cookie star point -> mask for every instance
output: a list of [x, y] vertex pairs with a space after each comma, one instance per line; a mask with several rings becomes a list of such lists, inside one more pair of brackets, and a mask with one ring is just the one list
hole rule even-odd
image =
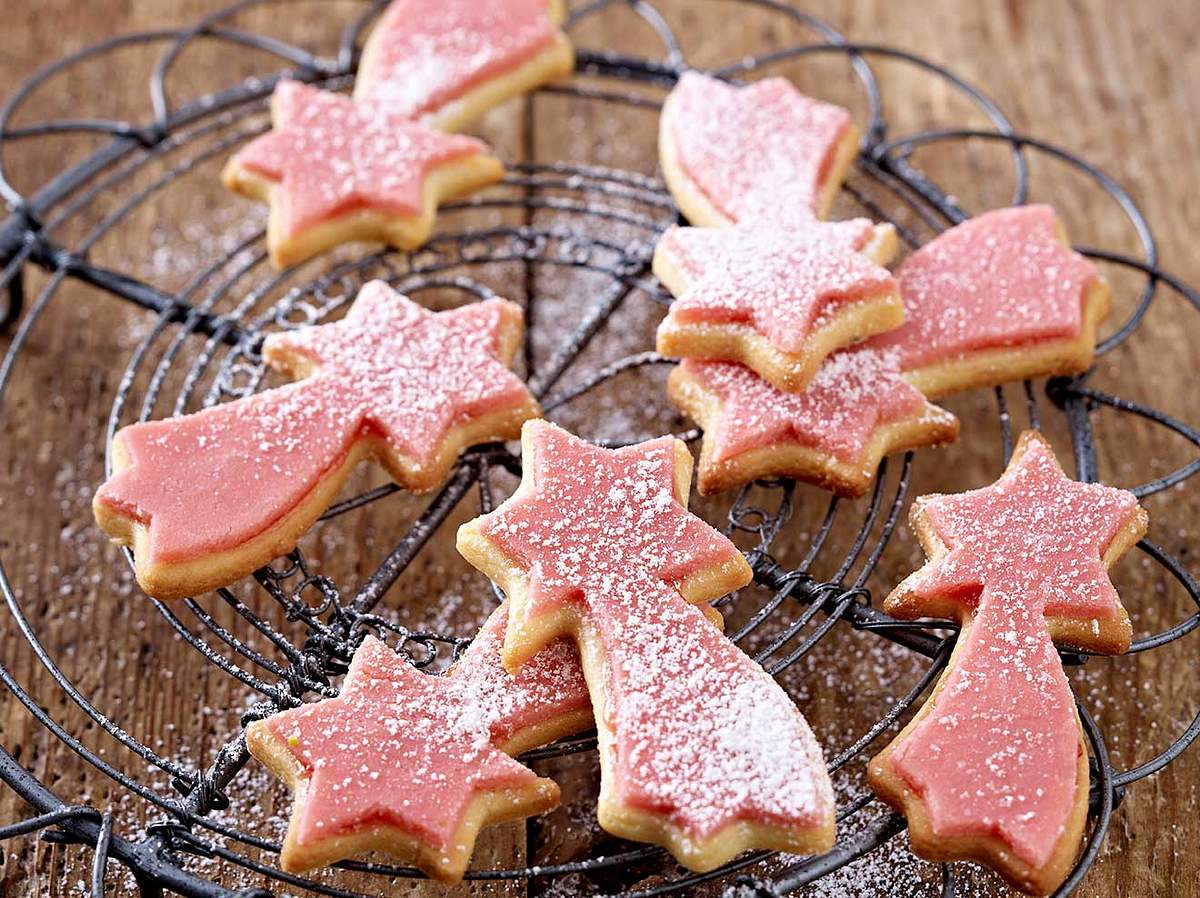
[[229, 189], [269, 203], [268, 248], [277, 267], [295, 264], [339, 243], [355, 240], [379, 240], [403, 249], [413, 249], [429, 238], [437, 204], [499, 180], [504, 175], [501, 163], [488, 153], [486, 145], [473, 138], [444, 134], [368, 103], [292, 81], [279, 83], [272, 98], [273, 129], [245, 146], [229, 161], [221, 178]]

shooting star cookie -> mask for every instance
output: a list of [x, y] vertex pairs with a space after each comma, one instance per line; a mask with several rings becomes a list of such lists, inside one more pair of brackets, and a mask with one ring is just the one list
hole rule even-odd
[[886, 598], [885, 610], [899, 618], [950, 617], [962, 622], [955, 650], [935, 690], [913, 721], [869, 764], [868, 779], [878, 795], [907, 815], [914, 852], [930, 860], [973, 860], [993, 868], [1018, 889], [1044, 896], [1063, 882], [1077, 854], [1086, 819], [1089, 784], [1088, 756], [1074, 699], [1054, 641], [1093, 651], [1119, 654], [1130, 645], [1131, 623], [1105, 571], [1146, 532], [1147, 516], [1132, 493], [1106, 486], [1072, 481], [1063, 472], [1045, 440], [1033, 431], [1022, 434], [1005, 474], [991, 486], [956, 495], [925, 495], [913, 505], [910, 520], [930, 560]]
[[231, 583], [294, 547], [298, 539], [326, 509], [351, 470], [364, 458], [374, 457], [402, 487], [419, 492], [437, 488], [449, 474], [461, 451], [473, 444], [516, 437], [523, 421], [540, 413], [523, 382], [508, 369], [524, 329], [521, 309], [507, 300], [493, 299], [434, 314], [376, 280], [364, 286], [343, 321], [268, 336], [262, 350], [268, 365], [302, 380], [186, 416], [131, 425], [119, 431], [113, 442], [114, 475], [98, 489], [92, 506], [98, 523], [117, 543], [133, 547], [138, 581], [146, 592], [158, 598], [180, 598]]
[[741, 223], [781, 223], [826, 217], [857, 151], [858, 131], [845, 109], [804, 96], [785, 78], [773, 77], [740, 87], [697, 72], [685, 72], [662, 106], [659, 140], [660, 162], [666, 182], [679, 208], [693, 226], [712, 227]]
[[746, 583], [752, 572], [732, 543], [686, 510], [692, 458], [682, 443], [669, 437], [613, 451], [593, 446], [541, 420], [523, 428], [524, 476], [517, 493], [496, 510], [459, 528], [458, 546], [464, 556], [500, 584], [512, 602], [503, 653], [505, 666], [513, 670], [555, 638], [566, 634], [578, 642], [599, 732], [601, 766], [600, 825], [618, 836], [664, 845], [689, 869], [710, 870], [750, 847], [806, 852], [826, 850], [833, 842], [834, 801], [820, 749], [794, 703], [767, 673], [707, 622], [698, 606]]
[[814, 222], [801, 226], [742, 225], [722, 229], [672, 227], [658, 240], [653, 261], [653, 272], [676, 298], [657, 332], [657, 351], [673, 356], [742, 362], [780, 390], [795, 392], [807, 386], [829, 354], [860, 339], [899, 326], [905, 313], [895, 279], [880, 263], [889, 257], [895, 236], [863, 220], [832, 223]]
[[300, 262], [341, 243], [361, 240], [380, 241], [405, 250], [423, 245], [432, 230], [437, 205], [502, 179], [503, 167], [482, 142], [465, 136], [447, 135], [378, 106], [292, 81], [279, 82], [272, 97], [272, 130], [247, 144], [228, 162], [221, 179], [229, 189], [270, 204], [267, 240], [272, 262], [280, 268]]
[[504, 604], [492, 614], [463, 657], [444, 677], [425, 674], [373, 636], [358, 647], [339, 696], [279, 713], [247, 727], [247, 748], [295, 792], [294, 805], [281, 855], [282, 869], [299, 873], [373, 850], [385, 851], [447, 883], [459, 882], [471, 857], [479, 828], [491, 823], [534, 815], [558, 804], [559, 788], [512, 759], [513, 755], [591, 726], [590, 702], [574, 646], [560, 640], [537, 653], [513, 676], [503, 669], [499, 656], [508, 610]]
[[492, 107], [573, 71], [574, 51], [561, 26], [567, 12], [562, 0], [393, 0], [376, 24], [365, 46], [355, 85], [355, 99], [375, 104], [393, 114], [418, 120], [447, 131], [459, 131]]
[[861, 496], [869, 487], [882, 458], [891, 453], [952, 442], [958, 435], [958, 421], [952, 414], [928, 402], [920, 392], [902, 379], [894, 354], [877, 350], [850, 348], [828, 357], [809, 386], [797, 394], [780, 391], [749, 369], [737, 363], [684, 359], [669, 376], [668, 392], [673, 402], [703, 426], [704, 434], [698, 473], [699, 492], [707, 495], [767, 477], [787, 477], [811, 483], [848, 497]]
[[916, 251], [901, 264], [897, 276], [906, 311], [903, 326], [873, 339], [869, 345], [897, 350], [907, 378], [927, 396], [936, 397], [975, 387], [1037, 377], [1075, 374], [1088, 370], [1094, 357], [1097, 326], [1109, 313], [1110, 291], [1091, 261], [1070, 248], [1054, 210], [1044, 204], [991, 211], [956, 225]]

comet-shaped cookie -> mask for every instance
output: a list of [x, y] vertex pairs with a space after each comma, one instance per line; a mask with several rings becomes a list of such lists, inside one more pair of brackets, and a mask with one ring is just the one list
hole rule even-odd
[[292, 81], [279, 82], [272, 97], [272, 130], [247, 144], [229, 161], [221, 177], [227, 188], [270, 204], [267, 240], [272, 261], [278, 268], [297, 263], [334, 246], [355, 240], [377, 240], [405, 250], [424, 244], [432, 229], [437, 205], [502, 179], [503, 167], [480, 140], [440, 132], [375, 105]]
[[295, 802], [281, 856], [283, 870], [301, 872], [374, 850], [387, 851], [446, 883], [460, 880], [473, 851], [477, 832], [485, 824], [537, 814], [558, 804], [559, 788], [509, 757], [592, 725], [590, 702], [574, 646], [562, 641], [549, 645], [510, 676], [501, 665], [499, 653], [506, 622], [507, 605], [495, 610], [461, 660], [444, 676], [424, 675], [381, 641], [370, 636], [357, 650], [339, 696], [277, 714], [247, 727], [247, 747], [295, 792]]
[[778, 223], [826, 217], [857, 151], [858, 131], [846, 109], [806, 97], [784, 78], [773, 77], [745, 86], [736, 86], [696, 72], [684, 73], [662, 106], [659, 140], [660, 162], [672, 196], [691, 224], [707, 228], [738, 223]]
[[811, 222], [800, 226], [744, 225], [728, 228], [670, 228], [657, 243], [652, 270], [676, 298], [657, 332], [657, 350], [668, 355], [742, 362], [782, 391], [801, 391], [816, 374], [824, 359], [838, 349], [901, 324], [904, 308], [893, 276], [880, 265], [890, 257], [895, 235], [862, 219], [835, 223]]
[[417, 119], [444, 130], [457, 131], [471, 123], [491, 107], [571, 72], [575, 58], [570, 42], [560, 28], [566, 13], [564, 0], [403, 0], [392, 0], [366, 42], [355, 85], [355, 100], [371, 102], [396, 115]]
[[857, 497], [867, 491], [885, 454], [951, 442], [958, 436], [958, 421], [952, 414], [928, 402], [921, 393], [902, 378], [892, 352], [853, 348], [830, 355], [807, 388], [797, 394], [780, 391], [749, 369], [737, 363], [685, 359], [670, 375], [667, 388], [672, 401], [705, 428], [698, 475], [700, 493], [711, 494], [770, 476], [788, 477], [824, 487], [844, 496]]
[[1072, 481], [1064, 474], [1047, 443], [1035, 432], [1024, 433], [1003, 476], [991, 486], [961, 494], [924, 496], [914, 504], [910, 520], [930, 560], [886, 598], [885, 609], [899, 618], [950, 617], [962, 622], [956, 649], [931, 698], [899, 736], [870, 763], [868, 777], [877, 794], [907, 815], [914, 852], [931, 860], [971, 859], [993, 868], [1017, 888], [1044, 896], [1062, 884], [1078, 851], [1086, 817], [1089, 776], [1084, 735], [1054, 641], [1094, 651], [1117, 653], [1127, 649], [1131, 636], [1130, 621], [1105, 571], [1144, 534], [1148, 518], [1133, 494], [1115, 488]]
[[821, 752], [797, 707], [771, 677], [707, 622], [699, 604], [747, 583], [752, 572], [729, 540], [686, 510], [692, 458], [682, 443], [668, 437], [613, 451], [595, 447], [541, 420], [523, 428], [524, 476], [519, 490], [497, 510], [461, 527], [457, 544], [466, 558], [502, 585], [512, 604], [504, 647], [504, 664], [512, 670], [560, 634], [577, 639], [599, 731], [601, 767], [600, 825], [618, 836], [665, 845], [681, 863], [695, 870], [710, 870], [751, 846], [809, 853], [829, 848], [833, 840], [834, 802]]
[[1053, 208], [1042, 204], [991, 211], [955, 226], [920, 248], [904, 261], [897, 274], [905, 309], [903, 326], [873, 339], [869, 345], [897, 350], [907, 378], [928, 396], [936, 397], [967, 389], [1029, 378], [1080, 373], [1092, 365], [1098, 325], [1110, 311], [1110, 291], [1090, 260], [1071, 249]]
[[442, 484], [463, 448], [473, 444], [516, 437], [522, 422], [540, 412], [524, 383], [507, 368], [520, 342], [524, 322], [519, 306], [496, 298], [435, 314], [377, 281], [365, 285], [343, 321], [268, 336], [262, 350], [268, 365], [304, 380], [186, 416], [131, 425], [118, 432], [113, 443], [114, 475], [98, 489], [92, 506], [98, 523], [118, 543], [134, 547], [137, 579], [148, 594], [161, 598], [178, 598], [228, 584], [294, 547], [298, 538], [326, 509], [351, 470], [365, 457], [375, 457], [401, 486], [419, 493]]

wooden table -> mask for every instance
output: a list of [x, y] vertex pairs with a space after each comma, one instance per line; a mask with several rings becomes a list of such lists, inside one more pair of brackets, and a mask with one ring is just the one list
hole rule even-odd
[[[0, 491], [0, 555], [46, 648], [85, 694], [156, 751], [202, 765], [234, 729], [249, 692], [176, 638], [123, 573], [123, 561], [96, 533], [87, 503], [102, 474], [102, 431], [125, 360], [149, 325], [147, 315], [73, 284], [64, 289], [32, 334], [5, 403]], [[884, 42], [925, 54], [985, 88], [1023, 131], [1059, 142], [1104, 168], [1143, 205], [1159, 239], [1166, 268], [1200, 284], [1192, 236], [1200, 227], [1200, 92], [1200, 14], [1172, 0], [1045, 2], [811, 0], [810, 9], [862, 42]], [[1200, 752], [1193, 750], [1170, 768], [1131, 789], [1115, 818], [1104, 852], [1077, 894], [1088, 896], [1200, 895]], [[262, 211], [215, 186], [217, 159], [137, 213], [94, 250], [93, 257], [173, 290], [262, 220]], [[1196, 637], [1156, 652], [1088, 665], [1072, 676], [1103, 727], [1118, 767], [1145, 761], [1186, 724], [1200, 702]], [[830, 750], [846, 744], [914, 680], [923, 666], [905, 651], [839, 627], [789, 675], [788, 683]], [[542, 96], [489, 115], [481, 131], [508, 158], [569, 159], [654, 173], [653, 120], [622, 113], [588, 115], [580, 101]], [[0, 43], [0, 94], [48, 60], [112, 34], [189, 22], [216, 5], [209, 0], [127, 3], [46, 0], [9, 9]], [[1094, 382], [1112, 392], [1151, 403], [1195, 425], [1200, 422], [1195, 350], [1200, 318], [1173, 296], [1161, 298], [1134, 339], [1102, 360]], [[429, 621], [466, 636], [487, 607], [487, 586], [439, 538], [390, 592], [383, 606], [400, 623]], [[0, 699], [0, 742], [64, 798], [117, 808], [119, 832], [131, 833], [147, 818], [142, 803], [122, 796], [6, 696]], [[948, 403], [963, 420], [963, 441], [943, 454], [918, 457], [915, 490], [964, 488], [993, 480], [1000, 467], [995, 398], [986, 390]], [[134, 50], [45, 91], [37, 113], [146, 116], [145, 73], [154, 56]], [[322, 572], [350, 587], [359, 581], [421, 504], [402, 495], [377, 504], [336, 533], [309, 538], [304, 545]], [[758, 14], [736, 20], [721, 3], [676, 3], [673, 16], [691, 59], [700, 65], [803, 37]], [[1132, 232], [1112, 203], [1063, 167], [1035, 158], [1035, 194], [1060, 206], [1077, 243], [1135, 252]], [[111, 764], [145, 776], [144, 767], [87, 719], [49, 678], [5, 613], [0, 615], [0, 658], [53, 717]], [[1146, 481], [1189, 459], [1185, 445], [1125, 416], [1097, 417], [1102, 475], [1121, 485]], [[26, 839], [6, 844], [0, 865], [0, 894], [18, 896], [79, 894], [92, 854]], [[878, 62], [893, 134], [927, 126], [984, 125], [951, 90], [898, 63]], [[903, 837], [804, 895], [936, 894], [934, 869], [911, 859]], [[972, 209], [1005, 202], [1012, 184], [1006, 157], [996, 148], [944, 149], [918, 158]], [[1137, 556], [1115, 572], [1139, 633], [1162, 629], [1188, 613], [1181, 590]], [[1150, 498], [1151, 538], [1194, 565], [1200, 491], [1196, 482]], [[297, 3], [288, 15], [253, 13], [238, 21], [327, 49], [357, 3]], [[277, 64], [249, 51], [196, 51], [168, 84], [177, 96], [195, 95]], [[640, 392], [637, 409], [615, 393], [581, 417], [563, 419], [591, 434], [680, 425], [654, 388]], [[232, 786], [229, 819], [260, 821], [261, 831], [277, 836], [288, 798], [252, 766]], [[96, 142], [61, 139], [22, 146], [4, 160], [19, 187], [35, 185]], [[584, 757], [548, 769], [563, 778], [579, 821], [550, 831], [558, 857], [596, 836], [587, 828], [592, 761]], [[842, 62], [825, 60], [782, 68], [811, 93], [864, 108]], [[625, 10], [585, 26], [578, 38], [586, 46], [623, 42], [654, 51], [652, 38]], [[514, 823], [482, 838], [479, 863], [524, 861], [525, 830]], [[911, 537], [901, 532], [870, 585], [878, 596], [920, 559]], [[824, 503], [815, 492], [801, 491], [798, 515], [780, 545], [783, 560], [795, 555]], [[649, 346], [649, 316], [600, 341], [620, 354]], [[998, 894], [994, 878], [962, 868], [962, 894]], [[20, 819], [30, 810], [6, 791], [0, 791], [0, 823]], [[1118, 315], [1131, 309], [1137, 280], [1115, 275]], [[130, 894], [133, 888], [114, 863], [108, 877], [109, 894]], [[393, 893], [447, 894], [440, 888], [400, 882]], [[562, 286], [541, 278], [511, 289], [551, 293]], [[521, 886], [462, 887], [453, 893], [517, 893]], [[451, 527], [473, 513], [470, 501], [451, 518]], [[170, 790], [161, 776], [149, 781], [163, 795]], [[1056, 414], [1046, 429], [1062, 440]], [[365, 472], [355, 488], [379, 481]]]

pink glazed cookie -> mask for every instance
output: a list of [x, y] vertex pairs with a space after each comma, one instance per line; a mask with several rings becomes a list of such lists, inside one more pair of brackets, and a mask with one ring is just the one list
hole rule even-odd
[[498, 509], [459, 528], [459, 552], [503, 587], [512, 604], [503, 652], [505, 666], [514, 670], [558, 636], [577, 640], [599, 732], [601, 768], [600, 825], [617, 836], [664, 845], [684, 866], [700, 871], [713, 869], [747, 848], [772, 848], [808, 854], [831, 847], [834, 833], [834, 800], [820, 749], [798, 709], [772, 678], [706, 620], [699, 606], [749, 582], [752, 573], [731, 542], [686, 510], [692, 458], [682, 443], [667, 437], [618, 450], [596, 448], [544, 421], [533, 421], [523, 429], [524, 476], [517, 492]]
[[1092, 365], [1097, 327], [1110, 310], [1110, 292], [1091, 261], [1071, 249], [1053, 208], [1043, 204], [994, 210], [955, 226], [913, 253], [900, 267], [897, 275], [905, 308], [904, 325], [870, 341], [872, 346], [897, 350], [907, 378], [928, 396], [936, 397], [967, 389], [1029, 378], [1080, 373]]
[[1043, 437], [1032, 431], [1022, 434], [1006, 472], [994, 485], [961, 494], [921, 496], [909, 517], [929, 560], [885, 600], [885, 610], [898, 618], [947, 617], [961, 621], [957, 646], [933, 694], [910, 724], [869, 764], [868, 779], [878, 795], [907, 815], [914, 852], [930, 860], [974, 860], [994, 869], [1017, 888], [1038, 895], [1048, 895], [1064, 881], [1078, 852], [1086, 818], [1089, 777], [1086, 744], [1071, 692], [1054, 641], [1093, 651], [1119, 654], [1130, 645], [1131, 623], [1105, 571], [1146, 531], [1147, 515], [1129, 491], [1069, 480]]
[[339, 696], [279, 713], [247, 727], [247, 748], [296, 794], [281, 857], [282, 869], [299, 873], [374, 850], [386, 851], [449, 884], [460, 880], [472, 854], [477, 833], [483, 825], [539, 813], [557, 804], [560, 791], [552, 781], [537, 776], [510, 756], [591, 726], [590, 700], [574, 646], [557, 641], [536, 654], [513, 675], [502, 667], [499, 656], [508, 613], [504, 604], [491, 615], [461, 660], [444, 677], [424, 674], [379, 640], [370, 637], [357, 649]]
[[341, 243], [375, 239], [404, 250], [418, 247], [430, 236], [438, 204], [502, 179], [503, 167], [479, 139], [444, 134], [372, 103], [360, 102], [293, 81], [279, 82], [272, 97], [272, 130], [246, 145], [227, 164], [221, 178], [229, 189], [270, 204], [267, 240], [272, 262], [280, 268], [300, 262]]
[[820, 486], [843, 496], [856, 497], [867, 492], [882, 458], [890, 453], [952, 442], [958, 437], [958, 420], [950, 413], [928, 402], [920, 392], [903, 380], [892, 352], [853, 348], [830, 355], [806, 389], [797, 393], [782, 392], [747, 368], [737, 363], [685, 359], [670, 375], [667, 391], [675, 404], [702, 425], [704, 433], [698, 476], [699, 491], [706, 496], [766, 477], [788, 477]]
[[395, 115], [418, 120], [446, 131], [459, 131], [495, 105], [571, 72], [574, 64], [573, 47], [560, 27], [567, 11], [562, 0], [392, 0], [366, 42], [355, 85], [355, 99], [375, 104]]
[[739, 87], [694, 71], [683, 74], [663, 105], [659, 137], [660, 163], [673, 198], [693, 226], [712, 227], [741, 223], [783, 223], [826, 217], [857, 151], [858, 131], [846, 109], [806, 97], [784, 78], [774, 77]]
[[829, 223], [813, 221], [786, 225], [740, 225], [729, 228], [670, 228], [656, 244], [653, 272], [676, 298], [657, 332], [657, 351], [673, 356], [741, 362], [781, 390], [795, 392], [807, 386], [829, 354], [860, 339], [896, 327], [903, 321], [903, 306], [894, 277], [882, 266], [894, 249], [894, 235], [863, 219]]
[[150, 596], [178, 599], [233, 582], [295, 546], [298, 539], [326, 509], [351, 470], [365, 457], [374, 457], [401, 486], [420, 493], [442, 484], [464, 447], [516, 436], [523, 421], [539, 414], [539, 408], [522, 381], [508, 369], [523, 332], [522, 310], [506, 300], [494, 299], [435, 314], [377, 281], [365, 284], [343, 321], [267, 336], [262, 352], [269, 366], [303, 380], [186, 416], [131, 425], [118, 431], [113, 443], [114, 475], [98, 489], [92, 506], [98, 523], [117, 543], [133, 547], [138, 581]]

